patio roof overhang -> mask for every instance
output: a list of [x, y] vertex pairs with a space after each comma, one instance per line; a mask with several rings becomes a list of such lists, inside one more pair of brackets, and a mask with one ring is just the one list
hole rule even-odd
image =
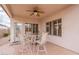
[[[71, 6], [73, 5], [71, 4], [2, 4], [1, 6], [5, 11], [8, 15], [9, 17], [13, 18], [17, 18], [30, 19], [36, 19], [40, 20], [46, 17], [50, 16], [63, 10], [66, 8], [70, 7]], [[27, 10], [31, 9], [29, 10], [34, 9], [32, 8], [36, 6], [38, 6], [40, 9], [41, 10], [45, 12], [44, 14], [43, 14], [39, 17], [34, 16], [30, 16], [30, 12], [26, 12], [26, 10]]]

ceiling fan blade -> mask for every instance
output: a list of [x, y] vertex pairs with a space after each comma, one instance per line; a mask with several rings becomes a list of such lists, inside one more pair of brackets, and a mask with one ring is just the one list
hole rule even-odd
[[45, 13], [42, 11], [37, 11], [40, 13]]
[[35, 14], [33, 13], [30, 14], [31, 16]]
[[33, 12], [33, 10], [25, 10], [29, 12]]
[[40, 16], [39, 12], [38, 14], [37, 12], [37, 16]]
[[42, 11], [37, 7], [36, 7], [34, 8], [32, 9], [34, 10], [26, 10], [27, 12], [31, 12], [30, 16], [35, 15], [36, 16], [40, 16], [41, 13], [45, 13], [46, 12]]
[[39, 8], [37, 7], [32, 8], [35, 10], [39, 10]]

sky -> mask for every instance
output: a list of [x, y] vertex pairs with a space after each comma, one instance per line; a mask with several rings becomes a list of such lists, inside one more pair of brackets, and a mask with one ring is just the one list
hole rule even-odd
[[10, 27], [10, 19], [3, 9], [0, 7], [0, 24], [4, 25], [8, 27]]

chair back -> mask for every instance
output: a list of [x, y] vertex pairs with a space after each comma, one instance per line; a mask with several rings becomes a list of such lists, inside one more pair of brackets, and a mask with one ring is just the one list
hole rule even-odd
[[40, 44], [45, 44], [47, 39], [48, 33], [42, 33], [41, 41]]
[[31, 38], [32, 42], [35, 42], [36, 39], [36, 35], [32, 35]]

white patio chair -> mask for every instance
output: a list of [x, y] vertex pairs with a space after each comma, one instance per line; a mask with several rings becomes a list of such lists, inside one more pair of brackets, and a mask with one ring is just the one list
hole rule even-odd
[[31, 43], [30, 44], [31, 40], [31, 34], [26, 34], [25, 37], [25, 43], [24, 41], [25, 44], [24, 45], [25, 49], [23, 49], [28, 51], [28, 54], [32, 54]]
[[31, 41], [32, 49], [32, 54], [36, 54], [36, 45], [35, 47], [36, 39], [36, 35], [32, 35]]
[[38, 43], [37, 48], [37, 54], [42, 53], [40, 52], [45, 52], [43, 53], [47, 54], [46, 46], [45, 45], [48, 33], [42, 33], [41, 38], [35, 42]]

